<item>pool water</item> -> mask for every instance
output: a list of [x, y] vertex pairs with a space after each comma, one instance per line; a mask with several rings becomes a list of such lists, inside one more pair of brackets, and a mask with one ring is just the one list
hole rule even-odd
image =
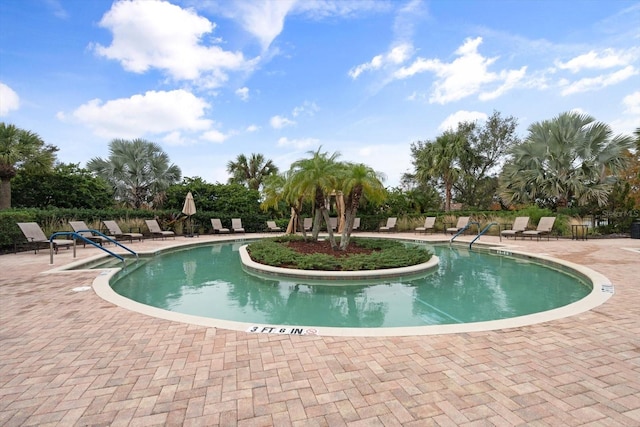
[[440, 258], [438, 268], [420, 278], [402, 278], [353, 283], [343, 286], [304, 283], [293, 279], [258, 278], [242, 271], [238, 250], [240, 243], [221, 243], [167, 252], [132, 264], [112, 279], [111, 285], [116, 293], [140, 303], [179, 313], [240, 322], [283, 325], [364, 328], [421, 326], [476, 322], [502, 319], [545, 311], [572, 303], [586, 296], [591, 290], [591, 285], [568, 273], [522, 259], [446, 245], [427, 247]]

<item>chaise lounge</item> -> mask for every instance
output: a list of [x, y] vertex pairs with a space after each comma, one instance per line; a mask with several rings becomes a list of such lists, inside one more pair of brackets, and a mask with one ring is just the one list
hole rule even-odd
[[118, 240], [125, 239], [129, 240], [132, 243], [134, 239], [142, 241], [144, 237], [142, 233], [128, 232], [126, 233], [122, 231], [116, 221], [112, 220], [104, 220], [103, 223], [107, 229], [109, 234], [113, 236]]
[[426, 234], [427, 231], [431, 231], [432, 234], [435, 230], [435, 224], [436, 218], [434, 217], [426, 217], [425, 220], [424, 225], [421, 227], [414, 228], [416, 233], [420, 233], [424, 232]]
[[507, 237], [514, 237], [514, 239], [517, 239], [517, 236], [520, 235], [527, 229], [529, 221], [529, 217], [517, 217], [514, 221], [512, 228], [508, 230], [501, 231], [501, 236]]
[[28, 222], [26, 223], [17, 223], [22, 232], [27, 240], [28, 244], [34, 248], [34, 253], [37, 253], [37, 250], [44, 247], [48, 248], [52, 242], [53, 244], [53, 248], [56, 254], [58, 251], [59, 247], [69, 247], [74, 244], [74, 240], [60, 239], [54, 239], [50, 241], [46, 236], [39, 225], [35, 222]]
[[546, 235], [548, 241], [556, 218], [554, 217], [541, 217], [537, 227], [535, 230], [527, 230], [522, 232], [522, 237], [530, 237], [532, 241], [535, 236], [539, 241], [541, 237]]
[[[109, 239], [103, 236], [93, 234], [88, 227], [84, 221], [69, 221], [69, 224], [74, 231], [74, 232], [78, 234], [86, 239], [98, 244], [101, 246], [105, 243], [109, 243]], [[83, 244], [86, 245], [84, 241]]]
[[158, 223], [156, 219], [150, 220], [144, 220], [153, 238], [157, 237], [161, 237], [163, 240], [167, 237], [173, 237], [175, 240], [175, 232], [168, 230], [162, 230]]
[[395, 231], [396, 229], [397, 218], [395, 217], [391, 217], [389, 218], [388, 218], [385, 226], [381, 226], [379, 229], [380, 232], [386, 232]]
[[226, 234], [230, 233], [230, 229], [223, 227], [223, 226], [220, 219], [218, 218], [211, 218], [211, 222], [214, 235], [215, 234]]

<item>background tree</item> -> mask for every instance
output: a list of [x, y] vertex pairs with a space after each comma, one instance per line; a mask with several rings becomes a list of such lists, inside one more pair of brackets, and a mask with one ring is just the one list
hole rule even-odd
[[271, 160], [266, 160], [262, 154], [252, 154], [248, 160], [244, 154], [239, 154], [235, 161], [229, 161], [227, 164], [227, 170], [232, 176], [228, 182], [231, 183], [237, 183], [245, 185], [250, 189], [259, 190], [265, 178], [270, 175], [277, 174], [279, 170]]
[[573, 112], [561, 114], [553, 119], [535, 123], [529, 127], [529, 133], [524, 143], [515, 146], [512, 151], [512, 161], [505, 166], [501, 179], [501, 194], [506, 203], [535, 202], [542, 204], [549, 204], [555, 207], [566, 207], [574, 203], [581, 205], [594, 201], [601, 205], [605, 204], [616, 180], [614, 176], [624, 168], [627, 161], [626, 154], [633, 145], [633, 139], [628, 136], [614, 136], [609, 126], [601, 122], [596, 122], [593, 117]]
[[108, 183], [101, 178], [96, 177], [87, 170], [80, 168], [78, 164], [57, 164], [52, 171], [42, 170], [33, 171], [23, 170], [19, 171], [12, 183], [12, 200], [15, 207], [45, 208], [52, 207], [76, 209], [104, 209], [113, 206], [113, 191]]
[[450, 212], [454, 185], [459, 178], [462, 172], [460, 164], [463, 156], [470, 152], [467, 136], [468, 130], [460, 127], [457, 131], [447, 130], [433, 141], [417, 142], [411, 144], [412, 161], [415, 169], [414, 177], [419, 182], [424, 184], [430, 182], [443, 190], [445, 202], [445, 211]]
[[110, 142], [110, 154], [108, 159], [94, 158], [87, 163], [87, 168], [110, 183], [113, 187], [116, 200], [126, 205], [136, 208], [147, 206], [161, 207], [165, 197], [165, 192], [169, 186], [180, 181], [181, 177], [181, 171], [179, 167], [170, 163], [167, 155], [158, 144], [140, 139], [131, 141], [116, 139]]
[[492, 115], [481, 125], [477, 122], [471, 123], [462, 123], [458, 125], [459, 132], [464, 132], [469, 143], [469, 150], [460, 156], [460, 165], [461, 173], [458, 180], [454, 185], [456, 200], [468, 206], [486, 209], [493, 204], [499, 187], [498, 175], [501, 169], [503, 160], [511, 148], [520, 143], [519, 139], [516, 133], [517, 125], [517, 119], [511, 116], [503, 118], [499, 112], [494, 111]]
[[0, 210], [11, 208], [11, 181], [20, 169], [25, 170], [37, 170], [46, 171], [52, 168], [56, 158], [55, 154], [59, 149], [52, 145], [48, 145], [35, 133], [18, 128], [14, 125], [7, 124], [3, 122], [0, 125]]

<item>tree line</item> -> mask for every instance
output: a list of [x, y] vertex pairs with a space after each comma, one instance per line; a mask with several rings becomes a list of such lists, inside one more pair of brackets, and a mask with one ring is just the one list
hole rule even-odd
[[[345, 216], [348, 224], [361, 202], [370, 209], [394, 215], [417, 213], [441, 209], [449, 213], [455, 204], [478, 209], [503, 209], [531, 205], [554, 209], [584, 209], [592, 212], [609, 211], [622, 207], [633, 209], [640, 205], [640, 127], [631, 136], [614, 135], [610, 126], [584, 114], [569, 112], [532, 124], [523, 140], [516, 134], [517, 120], [494, 111], [484, 123], [464, 122], [431, 139], [411, 143], [412, 171], [405, 173], [399, 188], [383, 188], [384, 175], [365, 165], [338, 161], [339, 153], [323, 153], [320, 148], [292, 164], [288, 171], [281, 173], [272, 161], [260, 154], [240, 155], [226, 164], [230, 177], [226, 185], [238, 184], [256, 193], [264, 208], [274, 214], [287, 215], [289, 210], [312, 208], [314, 213], [314, 232], [326, 220], [330, 197], [337, 190], [345, 199]], [[208, 184], [198, 177], [183, 178], [179, 167], [173, 164], [158, 144], [141, 139], [128, 140], [116, 139], [110, 142], [108, 158], [93, 158], [84, 166], [57, 162], [57, 147], [45, 143], [36, 133], [0, 122], [0, 210], [12, 207], [61, 207], [104, 208], [116, 205], [137, 208], [180, 208], [176, 195], [186, 193], [188, 187], [199, 186], [201, 192], [209, 194], [203, 200], [215, 200], [222, 184]], [[218, 186], [214, 193], [206, 186]]]

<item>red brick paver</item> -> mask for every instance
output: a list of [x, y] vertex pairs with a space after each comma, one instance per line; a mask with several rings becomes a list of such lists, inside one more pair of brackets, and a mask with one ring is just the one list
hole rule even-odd
[[[130, 426], [184, 425], [189, 426], [418, 426], [565, 425], [640, 426], [640, 240], [619, 239], [615, 240], [516, 242], [525, 251], [550, 255], [587, 266], [607, 276], [615, 286], [615, 294], [606, 303], [584, 314], [540, 324], [496, 331], [426, 336], [388, 337], [342, 337], [262, 335], [172, 322], [134, 313], [102, 300], [93, 291], [77, 292], [72, 288], [91, 285], [96, 272], [41, 273], [50, 269], [48, 252], [12, 254], [0, 256], [0, 425], [7, 426]], [[132, 244], [133, 248], [149, 248], [176, 242], [158, 240]], [[56, 257], [56, 267], [72, 260], [70, 251], [63, 250]], [[77, 249], [80, 258], [95, 254], [95, 249]]]

